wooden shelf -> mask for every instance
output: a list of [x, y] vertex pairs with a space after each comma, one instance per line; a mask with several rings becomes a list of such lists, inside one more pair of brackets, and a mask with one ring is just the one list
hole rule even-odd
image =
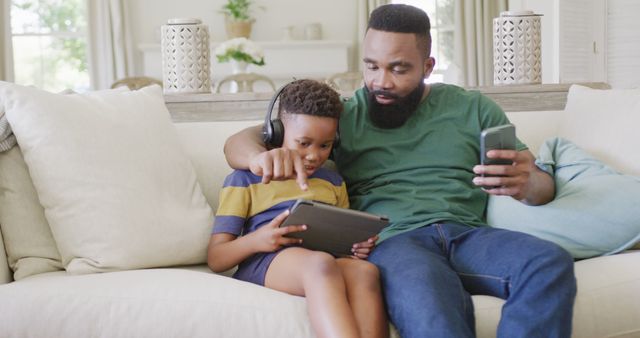
[[[468, 88], [472, 90], [478, 90], [491, 98], [506, 111], [510, 112], [521, 111], [545, 111], [562, 110], [564, 109], [569, 88], [573, 84], [543, 84], [541, 85], [515, 85], [495, 86]], [[609, 84], [597, 82], [598, 83], [580, 83], [578, 84], [597, 89], [610, 89]]]
[[[171, 94], [165, 95], [165, 102], [175, 122], [183, 122], [257, 120], [263, 119], [273, 93], [238, 93], [236, 94]], [[478, 90], [491, 98], [507, 112], [524, 111], [548, 111], [563, 110], [566, 103], [567, 94], [571, 84], [545, 84], [541, 85], [516, 85], [468, 88], [472, 90]], [[580, 83], [582, 85], [597, 89], [606, 89], [611, 88], [605, 83]], [[353, 92], [341, 92], [342, 96], [347, 97], [351, 96]]]

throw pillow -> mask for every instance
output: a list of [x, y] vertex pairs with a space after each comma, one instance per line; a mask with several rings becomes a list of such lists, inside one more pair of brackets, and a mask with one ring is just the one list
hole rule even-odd
[[556, 185], [556, 198], [546, 205], [536, 206], [528, 206], [506, 196], [490, 196], [487, 212], [487, 221], [491, 226], [524, 232], [556, 243], [571, 253], [574, 258], [584, 258], [617, 253], [634, 245], [640, 238], [640, 208], [636, 205], [640, 198], [640, 178], [621, 174], [591, 156], [568, 140], [559, 138], [551, 138], [541, 147], [538, 163], [546, 165], [553, 172]]
[[[55, 271], [63, 270], [61, 258], [44, 213], [44, 209], [39, 202], [37, 194], [20, 148], [8, 139], [4, 142], [8, 149], [3, 149], [0, 145], [0, 222], [5, 239], [5, 244], [8, 263], [13, 273], [13, 280], [19, 280], [37, 274]], [[7, 121], [4, 112], [0, 104], [0, 124]], [[10, 138], [16, 141], [10, 128], [5, 127], [5, 133], [10, 133]], [[65, 90], [59, 94], [76, 94], [70, 90]], [[125, 91], [127, 88], [119, 88], [118, 91]], [[102, 92], [94, 92], [95, 96]]]
[[640, 124], [640, 89], [619, 89], [599, 90], [577, 85], [572, 85], [569, 91], [563, 120], [559, 125], [558, 136], [568, 139], [597, 158], [623, 173], [640, 176], [640, 151], [638, 151], [638, 143], [632, 140], [637, 140], [637, 128]]
[[59, 252], [45, 217], [45, 212], [39, 201], [36, 191], [19, 147], [16, 146], [5, 152], [0, 152], [0, 219], [9, 265], [14, 273], [13, 278], [17, 280], [36, 274], [61, 270], [63, 269]]
[[181, 146], [165, 105], [160, 87], [154, 86], [131, 92], [115, 91], [77, 95], [60, 95], [7, 83], [0, 83], [0, 96], [4, 102], [7, 118], [21, 148], [35, 187], [66, 269], [73, 273], [81, 273], [204, 263], [206, 259], [206, 251], [213, 211], [206, 202], [199, 186], [191, 163]]

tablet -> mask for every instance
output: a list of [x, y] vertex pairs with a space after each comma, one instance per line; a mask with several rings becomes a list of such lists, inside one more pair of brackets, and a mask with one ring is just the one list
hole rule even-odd
[[389, 221], [386, 217], [349, 209], [341, 208], [323, 203], [309, 200], [299, 199], [290, 209], [290, 214], [280, 226], [299, 225], [307, 224], [307, 230], [289, 234], [288, 237], [299, 238], [303, 239], [302, 247], [313, 250], [324, 251], [336, 256], [352, 255], [351, 249], [353, 244], [365, 241], [379, 233], [382, 229], [388, 225]]

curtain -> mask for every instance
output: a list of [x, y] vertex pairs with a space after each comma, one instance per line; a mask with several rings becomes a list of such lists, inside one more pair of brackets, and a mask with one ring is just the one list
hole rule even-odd
[[2, 19], [0, 25], [0, 81], [13, 81], [12, 54], [11, 44], [9, 12], [10, 8], [10, 0], [0, 0], [0, 18]]
[[107, 89], [117, 80], [132, 76], [134, 64], [133, 57], [134, 51], [132, 45], [131, 27], [129, 21], [126, 0], [89, 0], [89, 24], [90, 64], [91, 84], [93, 89]]
[[392, 2], [389, 0], [358, 0], [358, 17], [357, 21], [358, 27], [357, 32], [358, 36], [357, 36], [355, 41], [358, 41], [358, 49], [357, 53], [353, 53], [357, 56], [356, 64], [359, 70], [363, 70], [362, 55], [362, 42], [365, 35], [370, 13], [376, 8], [382, 5], [388, 4]]
[[453, 69], [448, 72], [453, 78], [447, 81], [463, 86], [472, 87], [493, 85], [493, 18], [498, 17], [501, 12], [507, 10], [507, 0], [456, 0], [454, 6], [454, 20], [455, 24], [454, 43], [454, 60], [451, 66]]

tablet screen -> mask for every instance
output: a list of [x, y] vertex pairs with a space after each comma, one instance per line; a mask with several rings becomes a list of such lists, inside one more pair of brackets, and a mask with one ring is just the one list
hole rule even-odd
[[288, 237], [299, 238], [303, 240], [302, 246], [309, 249], [328, 252], [336, 256], [352, 255], [351, 250], [353, 244], [365, 241], [379, 233], [389, 222], [387, 218], [369, 213], [349, 209], [345, 209], [319, 202], [299, 199], [291, 208], [290, 214], [280, 226], [299, 225], [307, 224], [307, 230], [289, 234]]

